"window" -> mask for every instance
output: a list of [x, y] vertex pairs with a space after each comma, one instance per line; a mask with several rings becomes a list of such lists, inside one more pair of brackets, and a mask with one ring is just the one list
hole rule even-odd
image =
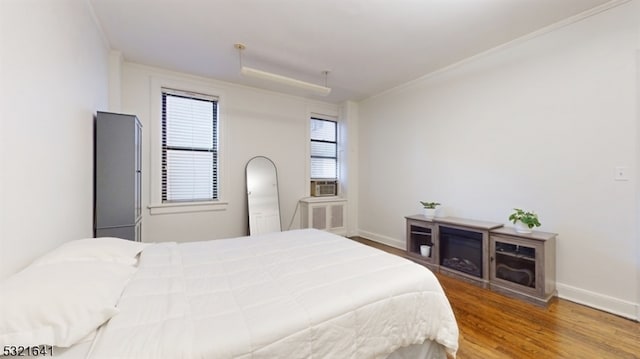
[[162, 202], [176, 202], [209, 201], [218, 199], [218, 108], [217, 97], [167, 89], [162, 88]]
[[335, 121], [316, 118], [311, 118], [310, 132], [311, 144], [311, 160], [310, 164], [311, 172], [311, 179], [337, 180], [337, 168], [338, 164], [337, 151], [337, 122]]

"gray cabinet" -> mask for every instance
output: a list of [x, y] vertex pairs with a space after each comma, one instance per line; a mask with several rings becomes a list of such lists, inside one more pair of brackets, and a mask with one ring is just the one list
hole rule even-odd
[[[556, 294], [555, 244], [557, 233], [535, 232], [528, 234], [517, 233], [512, 227], [505, 227], [500, 223], [489, 222], [450, 217], [438, 217], [430, 219], [422, 215], [406, 216], [406, 250], [408, 258], [426, 266], [435, 272], [443, 273], [492, 290], [540, 305], [546, 305]], [[431, 247], [431, 251], [422, 253], [421, 246]]]
[[98, 112], [96, 117], [95, 134], [95, 176], [94, 233], [96, 237], [117, 237], [141, 242], [142, 194], [141, 188], [142, 182], [142, 156], [141, 152], [142, 138], [142, 128], [137, 116], [104, 112]]

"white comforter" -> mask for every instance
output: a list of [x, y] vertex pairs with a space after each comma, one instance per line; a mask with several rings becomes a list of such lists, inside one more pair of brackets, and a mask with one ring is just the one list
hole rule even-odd
[[450, 354], [455, 354], [458, 341], [458, 328], [450, 305], [434, 275], [427, 269], [409, 261], [332, 234], [315, 230], [298, 230], [258, 236], [200, 242], [155, 244], [145, 249], [140, 258], [139, 270], [124, 291], [118, 305], [120, 311], [99, 333], [90, 352], [89, 358], [382, 358], [399, 347], [434, 340], [442, 344]]

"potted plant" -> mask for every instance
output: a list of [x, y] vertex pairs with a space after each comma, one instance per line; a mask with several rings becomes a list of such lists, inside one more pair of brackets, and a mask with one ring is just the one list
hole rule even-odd
[[428, 244], [424, 244], [426, 245], [420, 245], [420, 254], [425, 257], [431, 257], [431, 252], [432, 246]]
[[537, 214], [531, 211], [526, 211], [518, 208], [514, 208], [514, 212], [508, 217], [510, 221], [515, 224], [515, 230], [520, 233], [532, 233], [532, 228], [541, 226]]
[[423, 205], [424, 211], [424, 216], [430, 219], [434, 218], [436, 213], [437, 207], [441, 204], [437, 202], [431, 202], [421, 201], [419, 202]]

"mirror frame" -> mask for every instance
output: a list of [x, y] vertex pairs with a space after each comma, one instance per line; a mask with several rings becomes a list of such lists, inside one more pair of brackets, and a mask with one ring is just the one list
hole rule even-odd
[[[245, 173], [247, 200], [248, 222], [249, 235], [276, 232], [282, 231], [282, 227], [279, 196], [279, 188], [277, 168], [274, 162], [269, 158], [265, 156], [253, 156], [247, 163], [245, 167]], [[272, 166], [275, 179], [276, 201], [275, 201], [277, 213], [277, 228], [274, 226], [269, 226], [266, 231], [259, 228], [255, 225], [252, 226], [253, 219], [251, 207], [251, 191], [249, 187], [249, 168], [253, 160], [266, 160]]]

